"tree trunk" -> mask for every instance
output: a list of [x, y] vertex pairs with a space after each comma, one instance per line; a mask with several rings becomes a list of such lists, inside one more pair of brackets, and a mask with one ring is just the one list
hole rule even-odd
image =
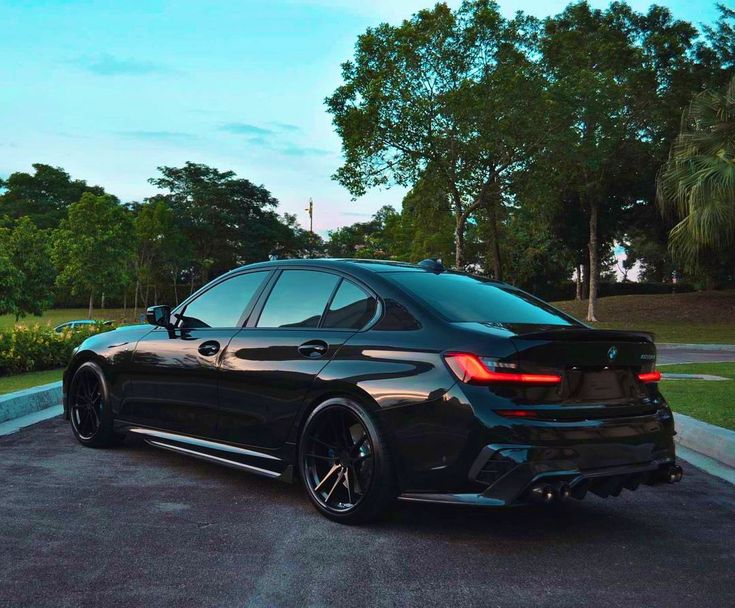
[[599, 271], [598, 246], [598, 204], [596, 200], [592, 200], [590, 204], [589, 235], [589, 287], [587, 321], [596, 322], [596, 306]]
[[175, 303], [178, 307], [179, 301], [178, 295], [177, 276], [177, 271], [175, 271], [171, 274], [173, 274], [173, 282], [175, 301]]
[[88, 308], [88, 319], [92, 320], [93, 308], [93, 292], [90, 292]]
[[581, 266], [582, 270], [582, 300], [586, 300], [588, 296], [589, 292], [589, 264], [587, 259]]
[[133, 319], [134, 323], [138, 323], [138, 302], [140, 282], [139, 278], [136, 278], [134, 298], [134, 302]]
[[193, 268], [190, 273], [190, 295], [193, 293], [194, 289], [194, 275]]
[[101, 295], [101, 302], [100, 307], [101, 309], [105, 309], [105, 294], [104, 291]]
[[464, 254], [464, 231], [465, 221], [461, 216], [457, 218], [454, 238], [455, 244], [455, 268], [458, 270], [462, 270], [464, 262], [463, 258]]
[[576, 290], [575, 299], [581, 302], [582, 298], [582, 265], [578, 263], [576, 271]]
[[127, 292], [125, 289], [124, 293], [123, 302], [123, 321], [125, 322], [127, 319]]
[[492, 231], [492, 240], [493, 266], [494, 278], [499, 281], [503, 281], [502, 261], [499, 240], [497, 221], [493, 213], [491, 229]]

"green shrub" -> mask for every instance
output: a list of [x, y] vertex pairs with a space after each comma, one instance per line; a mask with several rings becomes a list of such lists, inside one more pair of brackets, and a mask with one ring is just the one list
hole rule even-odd
[[73, 329], [67, 329], [58, 333], [51, 328], [37, 325], [31, 326], [19, 325], [7, 330], [0, 331], [0, 376], [35, 371], [57, 368], [66, 366], [72, 355], [73, 350], [87, 338], [92, 335], [113, 329], [113, 327], [96, 324]]

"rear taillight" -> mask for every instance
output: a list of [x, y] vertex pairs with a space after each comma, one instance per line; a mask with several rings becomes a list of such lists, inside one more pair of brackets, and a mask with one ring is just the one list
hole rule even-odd
[[644, 383], [660, 382], [661, 378], [661, 372], [656, 371], [641, 373], [637, 375], [638, 380]]
[[510, 371], [515, 368], [515, 364], [500, 363], [490, 360], [481, 358], [476, 355], [467, 353], [450, 353], [444, 356], [447, 364], [451, 370], [460, 381], [473, 384], [510, 383], [535, 384], [557, 384], [561, 382], [561, 376], [552, 374], [533, 374]]

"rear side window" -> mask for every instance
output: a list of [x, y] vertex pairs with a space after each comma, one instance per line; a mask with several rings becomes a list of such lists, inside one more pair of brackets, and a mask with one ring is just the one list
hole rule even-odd
[[437, 311], [451, 322], [477, 322], [499, 324], [559, 325], [564, 326], [577, 325], [577, 322], [560, 311], [525, 293], [509, 286], [478, 277], [452, 273], [404, 273], [392, 275], [392, 280]]
[[315, 271], [287, 270], [281, 274], [271, 292], [258, 320], [257, 327], [274, 328], [306, 328], [318, 326], [325, 309], [339, 279], [336, 275]]
[[374, 316], [377, 308], [377, 301], [355, 284], [347, 280], [342, 281], [329, 307], [323, 325], [326, 328], [351, 329], [358, 330], [365, 326]]
[[263, 271], [237, 275], [216, 285], [202, 294], [186, 306], [180, 319], [180, 328], [227, 328], [240, 326], [240, 319], [248, 305], [269, 273], [268, 271]]

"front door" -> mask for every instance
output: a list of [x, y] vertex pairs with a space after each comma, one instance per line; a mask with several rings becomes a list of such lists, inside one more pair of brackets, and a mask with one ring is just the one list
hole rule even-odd
[[335, 274], [314, 270], [288, 269], [280, 274], [260, 311], [254, 311], [252, 321], [232, 339], [222, 359], [220, 389], [221, 420], [218, 435], [223, 440], [268, 449], [277, 449], [284, 444], [304, 403], [304, 399], [315, 378], [334, 356], [344, 342], [374, 316], [377, 305], [374, 298], [350, 281]]
[[248, 312], [269, 272], [260, 271], [235, 275], [208, 286], [172, 314], [173, 328], [157, 328], [139, 341], [133, 357], [133, 397], [119, 417], [144, 425], [189, 435], [204, 437], [215, 437], [218, 418], [219, 394], [219, 367], [222, 356], [230, 341], [240, 330]]

